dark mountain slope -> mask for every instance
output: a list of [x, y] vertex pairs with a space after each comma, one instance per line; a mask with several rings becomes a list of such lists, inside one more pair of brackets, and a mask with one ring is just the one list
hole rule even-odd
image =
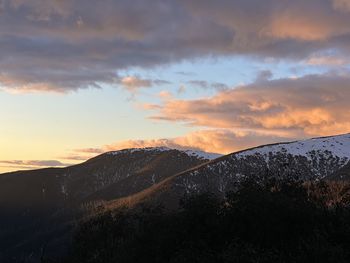
[[91, 159], [81, 164], [65, 168], [55, 169], [51, 168], [31, 171], [22, 171], [0, 175], [0, 262], [2, 254], [12, 254], [17, 255], [18, 251], [24, 251], [24, 254], [30, 254], [34, 251], [38, 257], [38, 249], [44, 244], [48, 244], [47, 253], [57, 250], [60, 254], [57, 243], [64, 242], [59, 238], [66, 234], [71, 223], [85, 215], [89, 203], [100, 202], [100, 200], [109, 200], [114, 198], [128, 196], [140, 191], [144, 190], [169, 176], [203, 163], [207, 162], [210, 155], [198, 152], [181, 151], [164, 148], [148, 148], [144, 149], [132, 149], [106, 153]]
[[238, 152], [209, 161], [218, 156], [197, 152], [181, 151], [164, 148], [131, 149], [107, 153], [91, 159], [84, 163], [70, 167], [58, 169], [45, 169], [33, 171], [24, 171], [0, 175], [0, 241], [0, 253], [15, 254], [22, 250], [28, 254], [34, 251], [37, 259], [39, 249], [44, 244], [48, 244], [47, 251], [58, 249], [73, 222], [97, 208], [113, 209], [125, 205], [131, 206], [146, 202], [162, 203], [170, 207], [176, 207], [180, 198], [184, 195], [209, 191], [221, 195], [234, 188], [236, 183], [248, 178], [258, 182], [267, 177], [285, 178], [292, 177], [312, 181], [321, 179], [342, 178], [349, 171], [350, 151], [350, 134], [326, 137], [287, 143], [282, 143], [262, 146]]
[[199, 159], [194, 156], [188, 156], [187, 153], [175, 150], [167, 151], [148, 162], [146, 166], [144, 166], [120, 180], [112, 184], [107, 187], [95, 192], [86, 199], [89, 200], [109, 200], [133, 194], [148, 188], [172, 175], [193, 167], [199, 164], [203, 164], [204, 159]]
[[350, 161], [349, 163], [340, 169], [332, 175], [328, 177], [326, 178], [330, 180], [343, 181], [350, 181]]
[[[209, 160], [176, 150], [156, 148], [149, 148], [151, 149], [128, 150], [106, 153], [91, 159], [81, 164], [65, 168], [52, 168], [28, 171], [21, 171], [10, 173], [0, 175], [0, 203], [2, 208], [7, 207], [37, 207], [67, 204], [67, 202], [79, 203], [85, 200], [85, 198], [93, 199], [94, 195], [104, 198], [103, 192], [112, 196], [107, 198], [126, 196], [146, 188], [156, 183], [169, 176], [197, 165]], [[112, 190], [114, 187], [119, 188], [122, 192]], [[118, 182], [122, 182], [123, 187], [118, 186]]]

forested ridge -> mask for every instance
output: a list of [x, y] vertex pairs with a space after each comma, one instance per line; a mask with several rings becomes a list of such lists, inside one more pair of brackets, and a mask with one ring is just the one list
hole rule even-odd
[[[345, 183], [324, 182], [306, 183], [299, 181], [285, 181], [269, 180], [259, 184], [253, 181], [246, 181], [239, 184], [236, 191], [229, 192], [224, 199], [210, 193], [185, 196], [181, 201], [181, 208], [177, 210], [167, 210], [161, 206], [147, 205], [131, 210], [126, 208], [102, 213], [81, 223], [76, 230], [70, 252], [68, 257], [59, 262], [69, 263], [84, 262], [100, 263], [129, 262], [242, 262], [350, 262], [350, 228], [349, 185]], [[42, 262], [57, 262], [43, 258]]]

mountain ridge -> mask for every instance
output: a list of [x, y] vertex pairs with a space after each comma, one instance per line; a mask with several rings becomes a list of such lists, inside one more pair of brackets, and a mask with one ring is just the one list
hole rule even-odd
[[[346, 141], [345, 146], [343, 142], [338, 143], [343, 146], [343, 151], [345, 148], [345, 157], [343, 152], [339, 157], [336, 153], [334, 159], [332, 154], [327, 156], [332, 160], [336, 160], [334, 165], [338, 169], [327, 171], [321, 171], [327, 173], [317, 177], [307, 177], [299, 179], [313, 180], [326, 179], [331, 180], [336, 173], [344, 167], [350, 166], [350, 133], [332, 136], [319, 137], [297, 141], [278, 143], [263, 145], [235, 152], [207, 162], [198, 166], [168, 177], [163, 181], [149, 189], [123, 199], [113, 201], [106, 205], [109, 207], [125, 205], [136, 203], [144, 198], [147, 198], [147, 194], [157, 195], [157, 190], [165, 191], [165, 188], [173, 187], [172, 191], [178, 191], [177, 198], [184, 194], [188, 194], [192, 192], [201, 192], [205, 191], [220, 192], [223, 194], [231, 188], [240, 179], [246, 178], [245, 174], [238, 173], [234, 176], [226, 178], [226, 182], [218, 175], [222, 175], [225, 169], [234, 174], [234, 168], [239, 169], [239, 167], [231, 167], [223, 169], [219, 169], [219, 173], [205, 172], [212, 168], [225, 162], [229, 162], [231, 158], [236, 162], [248, 162], [250, 167], [254, 161], [246, 159], [246, 156], [250, 157], [255, 155], [255, 150], [259, 155], [259, 150], [274, 147], [282, 147], [287, 145], [302, 144], [302, 145], [322, 142], [327, 145], [335, 145], [335, 141]], [[249, 171], [249, 176], [258, 180], [262, 180], [264, 176], [281, 176], [281, 173], [287, 173], [282, 170], [272, 172], [267, 163], [261, 162], [257, 164], [265, 169]], [[296, 158], [305, 165], [316, 165], [318, 162], [308, 159], [307, 156], [301, 156], [295, 155]], [[206, 184], [198, 180], [191, 180], [191, 176], [197, 176], [201, 178], [206, 177]], [[322, 147], [318, 147], [328, 154], [329, 148], [324, 147], [326, 145], [321, 145]], [[315, 147], [311, 147], [306, 153], [313, 153]], [[323, 158], [322, 151], [314, 158]], [[285, 159], [278, 165], [286, 165]], [[270, 173], [259, 177], [258, 173]], [[196, 186], [201, 186], [206, 185], [204, 188], [200, 189]], [[182, 185], [183, 190], [175, 189]], [[270, 151], [274, 155], [278, 155], [276, 152]], [[288, 175], [296, 172], [291, 170]], [[216, 176], [218, 180], [212, 180]], [[315, 172], [315, 169], [308, 172]], [[242, 158], [237, 160], [237, 156]], [[215, 185], [218, 187], [211, 187]], [[165, 198], [163, 195], [161, 198]]]
[[[104, 153], [79, 164], [64, 168], [49, 168], [0, 174], [0, 225], [7, 226], [0, 230], [0, 250], [0, 255], [6, 251], [14, 254], [19, 247], [29, 253], [33, 252], [33, 244], [53, 243], [48, 249], [49, 253], [55, 253], [54, 248], [57, 244], [51, 240], [57, 237], [58, 228], [66, 234], [70, 232], [49, 223], [53, 221], [58, 222], [65, 227], [75, 220], [97, 212], [100, 208], [110, 210], [116, 209], [122, 206], [133, 207], [147, 203], [161, 203], [170, 208], [176, 208], [180, 199], [185, 195], [206, 192], [212, 192], [222, 197], [229, 191], [234, 189], [236, 183], [249, 178], [258, 182], [268, 177], [282, 179], [291, 176], [310, 181], [324, 179], [334, 180], [349, 179], [350, 171], [350, 133], [341, 135], [321, 137], [298, 141], [263, 145], [236, 152], [216, 158], [216, 154], [209, 154], [198, 151], [172, 149], [164, 147], [153, 147], [126, 149]], [[28, 238], [25, 233], [36, 232], [35, 237]], [[37, 217], [44, 227], [38, 223]], [[298, 147], [304, 147], [301, 151]]]
[[[18, 248], [28, 255], [33, 252], [37, 257], [40, 253], [40, 247], [48, 242], [47, 253], [54, 254], [60, 251], [57, 247], [63, 246], [64, 242], [57, 245], [54, 240], [64, 238], [56, 231], [70, 232], [62, 230], [59, 226], [65, 227], [78, 218], [82, 218], [90, 213], [89, 202], [100, 202], [92, 195], [105, 191], [110, 186], [115, 185], [121, 189], [117, 182], [124, 182], [129, 178], [135, 178], [127, 184], [123, 184], [123, 191], [116, 192], [112, 191], [112, 196], [101, 196], [105, 199], [119, 198], [133, 194], [151, 186], [165, 177], [207, 161], [207, 160], [177, 150], [157, 151], [143, 151], [132, 152], [126, 151], [115, 156], [110, 154], [102, 154], [77, 165], [65, 168], [46, 168], [37, 170], [12, 172], [0, 175], [0, 226], [0, 262], [4, 253], [17, 256]], [[36, 249], [32, 250], [33, 244], [37, 244]], [[27, 233], [37, 233], [28, 237]], [[58, 222], [53, 225], [49, 222]]]

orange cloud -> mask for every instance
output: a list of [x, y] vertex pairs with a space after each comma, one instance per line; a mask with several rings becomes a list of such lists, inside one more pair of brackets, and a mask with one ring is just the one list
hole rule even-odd
[[121, 79], [121, 84], [126, 87], [126, 88], [130, 90], [134, 90], [139, 88], [142, 87], [150, 87], [152, 86], [152, 82], [149, 80], [143, 79], [133, 76], [128, 76]]
[[[132, 148], [157, 147], [166, 147], [178, 149], [187, 149], [202, 150], [208, 152], [213, 152], [225, 154], [255, 146], [270, 143], [282, 141], [292, 140], [295, 138], [288, 137], [288, 134], [284, 132], [271, 134], [267, 132], [234, 130], [226, 129], [211, 129], [207, 130], [200, 130], [181, 136], [174, 138], [153, 139], [145, 140], [130, 140], [122, 141], [102, 146], [99, 150], [94, 153], [91, 152], [90, 158], [98, 153], [103, 152]], [[84, 154], [87, 152], [82, 149], [82, 153]], [[76, 152], [80, 152], [79, 148]]]
[[136, 92], [138, 89], [143, 88], [148, 88], [158, 85], [170, 84], [170, 82], [164, 80], [154, 79], [156, 80], [150, 79], [144, 79], [137, 76], [125, 76], [127, 77], [122, 77], [119, 82], [120, 82], [121, 85], [131, 92]]
[[169, 91], [163, 90], [158, 93], [159, 98], [164, 99], [162, 100], [167, 100], [172, 98], [173, 96], [171, 92]]
[[324, 56], [320, 55], [318, 56], [311, 56], [304, 62], [309, 65], [314, 65], [318, 66], [322, 65], [331, 66], [340, 66], [345, 65], [350, 63], [350, 60], [342, 57], [327, 55]]
[[94, 154], [97, 153], [102, 153], [101, 149], [99, 148], [84, 148], [80, 149], [76, 149], [74, 150], [75, 152], [84, 153]]
[[308, 1], [295, 1], [294, 3], [290, 3], [284, 8], [280, 6], [276, 8], [276, 12], [271, 12], [270, 22], [266, 23], [266, 24], [261, 32], [273, 38], [290, 39], [315, 42], [322, 41], [349, 33], [350, 29], [347, 24], [349, 21], [349, 17], [343, 15], [343, 16], [331, 9], [329, 9], [327, 5], [323, 5], [320, 3], [315, 5]]
[[17, 93], [28, 93], [45, 92], [49, 92], [64, 93], [65, 91], [64, 89], [60, 89], [53, 84], [52, 83], [44, 82], [33, 82], [32, 80], [28, 79], [17, 79], [10, 76], [6, 74], [1, 74], [1, 71], [0, 73], [0, 83], [4, 88], [7, 92], [16, 94]]
[[62, 156], [57, 157], [61, 160], [67, 160], [73, 163], [70, 164], [72, 165], [82, 162], [80, 161], [85, 161], [98, 155], [103, 153], [103, 151], [100, 153], [95, 153], [85, 154], [83, 153], [69, 154]]
[[342, 12], [346, 12], [350, 11], [350, 1], [348, 0], [333, 0], [333, 7], [337, 10], [341, 11]]
[[350, 121], [348, 117], [350, 112], [349, 102], [350, 98], [350, 77], [343, 75], [326, 75], [311, 75], [294, 79], [282, 79], [267, 81], [259, 81], [253, 84], [239, 87], [223, 92], [218, 92], [214, 97], [195, 100], [176, 100], [166, 101], [158, 113], [152, 119], [180, 122], [196, 126], [231, 129], [261, 129], [267, 131], [287, 130], [295, 134], [314, 135], [325, 135], [350, 131]]
[[73, 164], [69, 163], [64, 163], [60, 161], [56, 160], [0, 160], [0, 172], [2, 169], [4, 173], [5, 172], [21, 169], [19, 170], [33, 169], [37, 169], [45, 167], [63, 167], [68, 166]]

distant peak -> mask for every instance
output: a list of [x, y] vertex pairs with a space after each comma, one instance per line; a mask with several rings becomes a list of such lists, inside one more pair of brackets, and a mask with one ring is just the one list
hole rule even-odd
[[175, 150], [187, 154], [188, 156], [195, 157], [202, 159], [213, 160], [223, 155], [215, 153], [210, 153], [199, 150], [183, 149], [165, 147], [161, 146], [162, 147], [154, 147], [134, 148], [125, 149], [114, 151], [109, 152], [106, 154], [115, 155], [123, 154], [127, 153], [144, 152], [163, 152]]
[[167, 147], [144, 147], [142, 148], [131, 148], [123, 149], [115, 151], [108, 152], [107, 154], [113, 155], [117, 155], [123, 153], [131, 153], [144, 151], [147, 152], [155, 151], [159, 152], [164, 151], [168, 151], [173, 150]]

